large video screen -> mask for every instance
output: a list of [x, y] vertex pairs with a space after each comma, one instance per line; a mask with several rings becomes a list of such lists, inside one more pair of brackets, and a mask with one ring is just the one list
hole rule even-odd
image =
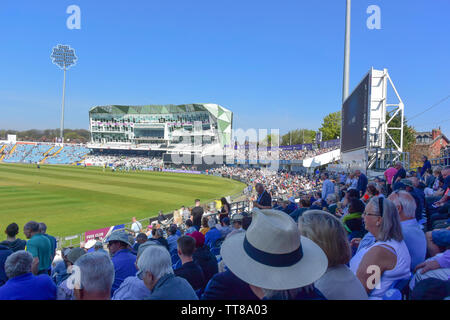
[[367, 123], [369, 98], [370, 78], [370, 74], [368, 74], [353, 92], [345, 101], [342, 108], [342, 123], [341, 152], [351, 151], [365, 147], [367, 143], [367, 131], [363, 131]]

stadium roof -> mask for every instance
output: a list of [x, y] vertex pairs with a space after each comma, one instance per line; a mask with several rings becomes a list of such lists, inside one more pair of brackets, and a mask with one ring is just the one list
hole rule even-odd
[[[89, 113], [129, 114], [159, 114], [182, 113], [191, 112], [206, 111], [210, 112], [217, 117], [223, 114], [228, 114], [232, 112], [223, 107], [216, 104], [192, 104], [174, 105], [168, 104], [170, 105], [154, 105], [132, 106], [117, 105], [101, 106], [97, 106], [90, 109]], [[231, 121], [231, 118], [228, 120]]]

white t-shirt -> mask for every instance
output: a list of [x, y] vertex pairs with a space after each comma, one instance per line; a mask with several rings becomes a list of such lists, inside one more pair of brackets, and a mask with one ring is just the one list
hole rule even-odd
[[137, 221], [133, 223], [131, 227], [131, 230], [136, 233], [139, 233], [140, 232], [142, 228], [142, 224], [139, 222]]

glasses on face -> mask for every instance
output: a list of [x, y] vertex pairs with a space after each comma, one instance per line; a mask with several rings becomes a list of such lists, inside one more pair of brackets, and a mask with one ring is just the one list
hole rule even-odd
[[373, 214], [364, 212], [363, 214], [362, 212], [362, 217], [367, 216], [379, 216], [377, 217], [381, 216], [377, 214]]

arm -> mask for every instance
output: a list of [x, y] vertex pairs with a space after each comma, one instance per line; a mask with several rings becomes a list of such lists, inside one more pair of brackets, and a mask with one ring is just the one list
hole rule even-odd
[[31, 268], [31, 272], [35, 275], [37, 275], [39, 271], [39, 259], [38, 257], [34, 257], [32, 263]]
[[442, 255], [436, 258], [436, 260], [439, 264], [441, 268], [450, 268], [450, 249], [447, 249]]
[[[369, 250], [364, 256], [358, 268], [356, 275], [369, 295], [372, 290], [373, 290], [375, 285], [380, 282], [382, 276], [385, 271], [390, 270], [394, 268], [397, 261], [396, 257], [393, 253], [386, 249], [380, 246], [376, 246]], [[379, 279], [374, 278], [376, 283], [373, 283], [374, 276], [375, 274], [373, 268], [374, 266], [379, 268]]]

